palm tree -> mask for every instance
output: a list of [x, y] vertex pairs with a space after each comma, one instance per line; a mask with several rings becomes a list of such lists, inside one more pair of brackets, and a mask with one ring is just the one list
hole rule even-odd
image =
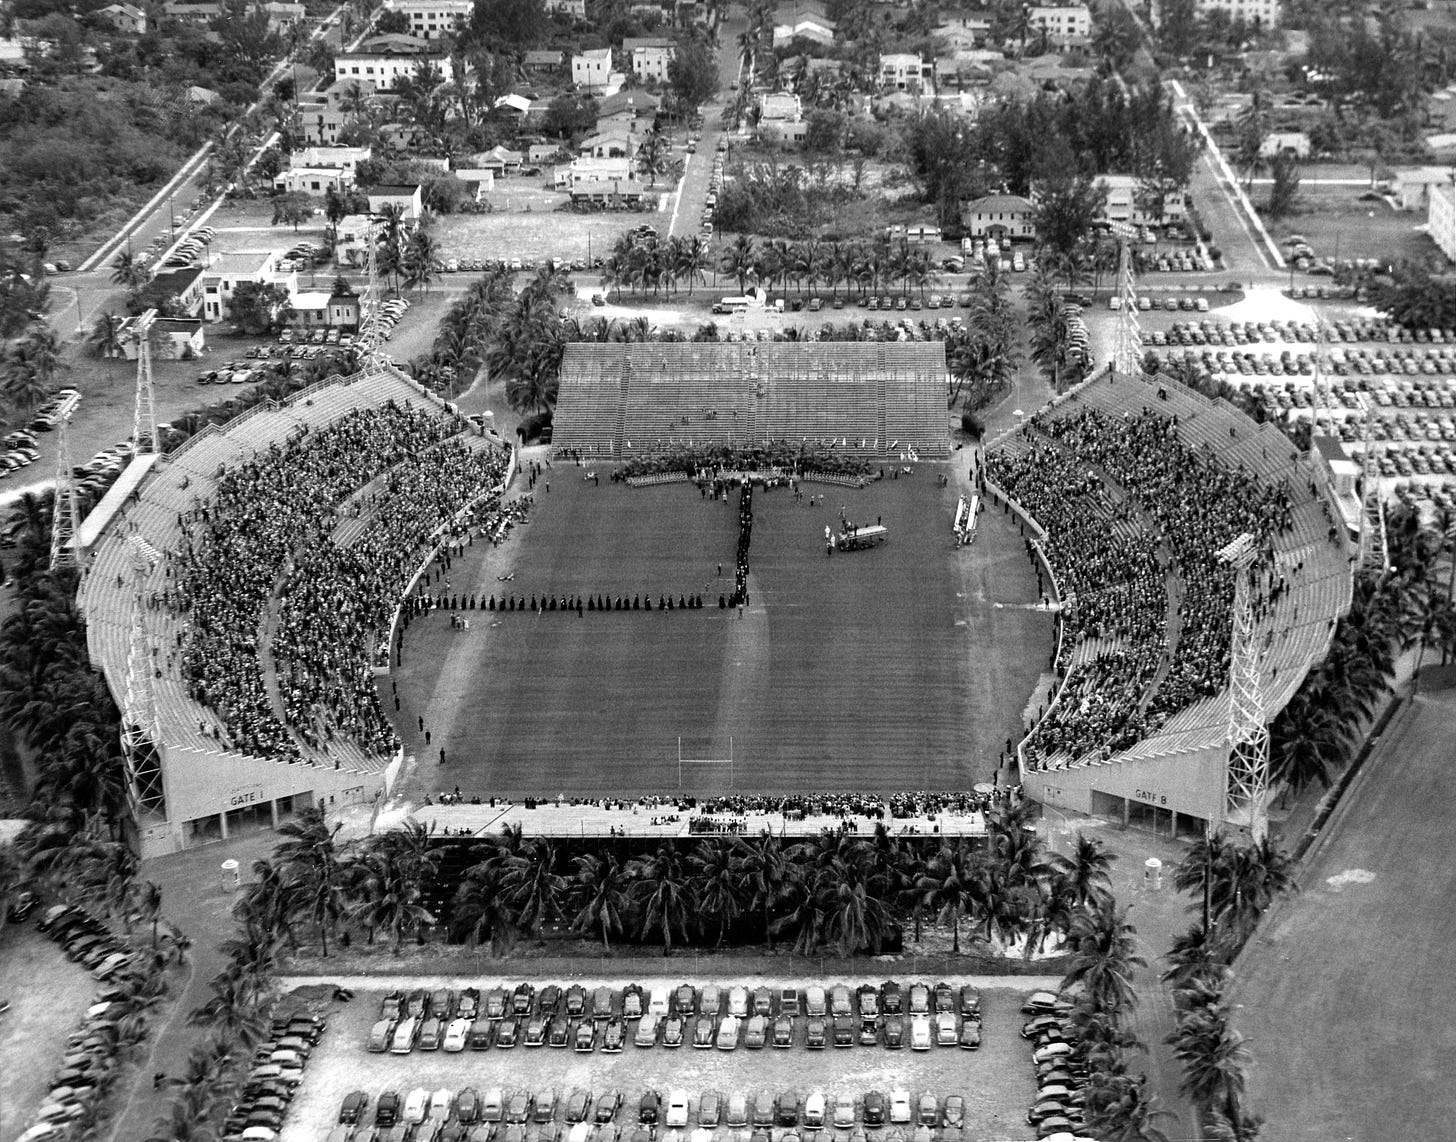
[[839, 862], [838, 867], [818, 877], [815, 895], [821, 918], [821, 939], [837, 947], [841, 955], [851, 955], [867, 947], [872, 954], [879, 955], [883, 937], [893, 922], [885, 902], [872, 892], [858, 863]]
[[749, 278], [755, 276], [754, 268], [757, 263], [757, 251], [753, 238], [746, 234], [739, 234], [732, 244], [723, 248], [721, 255], [720, 269], [724, 273], [737, 279], [740, 293], [745, 289]]
[[88, 337], [88, 343], [98, 356], [115, 360], [122, 357], [124, 350], [119, 331], [126, 318], [108, 311], [97, 318]]
[[539, 936], [544, 925], [561, 916], [566, 880], [555, 869], [557, 854], [555, 846], [544, 838], [538, 837], [529, 842], [524, 853], [507, 861], [500, 883], [520, 927], [533, 936]]
[[962, 839], [944, 842], [915, 884], [921, 906], [934, 914], [939, 923], [951, 922], [953, 930], [953, 954], [960, 954], [959, 922], [972, 901], [979, 871], [972, 853]]
[[40, 402], [48, 398], [56, 374], [67, 367], [61, 357], [61, 346], [55, 332], [43, 322], [34, 322], [20, 339], [9, 350], [4, 361], [3, 390], [9, 400], [23, 409], [28, 416]]
[[151, 931], [151, 947], [156, 950], [158, 943], [158, 930], [161, 919], [162, 889], [154, 881], [146, 880], [138, 884], [134, 882], [131, 887], [128, 923], [134, 921], [150, 925]]
[[1081, 983], [1097, 1009], [1112, 1012], [1128, 1010], [1136, 1005], [1137, 997], [1132, 984], [1132, 968], [1147, 965], [1145, 960], [1136, 953], [1136, 929], [1126, 921], [1125, 911], [1119, 911], [1113, 901], [1105, 901], [1095, 907], [1081, 910], [1073, 920], [1067, 940], [1072, 959], [1062, 984], [1064, 988], [1076, 983]]
[[584, 933], [593, 929], [600, 932], [604, 948], [610, 948], [609, 938], [624, 931], [630, 899], [628, 875], [613, 855], [586, 854], [575, 858], [577, 887], [576, 893], [580, 906], [572, 922], [573, 930]]
[[738, 866], [734, 843], [726, 838], [716, 837], [701, 840], [689, 858], [695, 871], [694, 888], [700, 914], [704, 918], [711, 917], [717, 922], [718, 934], [716, 947], [721, 947], [728, 927], [742, 912], [742, 880]]
[[281, 825], [278, 832], [284, 839], [274, 849], [275, 859], [282, 863], [288, 876], [296, 881], [304, 910], [318, 928], [322, 957], [328, 958], [328, 937], [347, 907], [343, 870], [335, 840], [342, 823], [337, 821], [331, 829], [326, 822], [322, 808], [314, 806], [301, 811], [296, 818]]
[[764, 934], [771, 952], [773, 949], [773, 913], [785, 899], [796, 879], [797, 868], [786, 852], [781, 838], [765, 830], [757, 839], [741, 841], [738, 851], [738, 871], [743, 881], [748, 898], [748, 906], [760, 913]]
[[1225, 1005], [1221, 1003], [1197, 1008], [1184, 1014], [1168, 1041], [1185, 1070], [1179, 1089], [1206, 1112], [1216, 1113], [1232, 1126], [1235, 1138], [1254, 1136], [1243, 1131], [1246, 1120], [1243, 1104], [1246, 1087], [1246, 1069], [1252, 1060], [1242, 1036], [1231, 1026]]
[[1065, 857], [1059, 856], [1052, 857], [1052, 866], [1055, 871], [1056, 890], [1064, 892], [1073, 906], [1080, 908], [1096, 908], [1112, 898], [1110, 869], [1117, 856], [1107, 850], [1099, 839], [1087, 837], [1079, 830], [1071, 855]]
[[151, 276], [146, 267], [129, 248], [117, 253], [111, 263], [112, 271], [110, 278], [112, 283], [122, 286], [134, 295], [149, 281]]
[[658, 848], [652, 857], [638, 859], [631, 862], [635, 881], [634, 895], [641, 912], [641, 933], [643, 937], [654, 930], [661, 934], [665, 956], [671, 955], [673, 936], [686, 940], [690, 919], [696, 911], [695, 893], [681, 853], [669, 841]]
[[513, 945], [517, 932], [515, 912], [500, 884], [506, 862], [497, 856], [471, 866], [463, 876], [454, 898], [453, 917], [457, 933], [463, 933], [473, 947], [488, 940], [495, 954], [502, 954]]

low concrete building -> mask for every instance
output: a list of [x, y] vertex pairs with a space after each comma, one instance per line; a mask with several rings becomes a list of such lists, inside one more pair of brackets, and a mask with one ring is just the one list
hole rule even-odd
[[525, 70], [540, 73], [555, 73], [561, 71], [565, 65], [565, 53], [559, 50], [528, 50], [524, 56], [522, 65]]
[[[195, 317], [167, 317], [159, 316], [154, 318], [151, 330], [151, 347], [154, 358], [165, 360], [192, 360], [200, 356], [206, 348], [204, 321]], [[140, 318], [128, 317], [118, 326], [118, 337], [121, 341], [123, 356], [128, 360], [136, 360], [140, 347], [133, 332]]]
[[629, 38], [624, 41], [624, 51], [629, 57], [631, 73], [641, 81], [667, 82], [669, 68], [675, 56], [675, 46], [671, 40], [662, 38]]
[[1447, 183], [1430, 186], [1428, 205], [1428, 231], [1438, 247], [1449, 260], [1456, 261], [1456, 184]]
[[571, 65], [572, 84], [585, 91], [592, 92], [604, 91], [608, 85], [612, 67], [612, 56], [610, 47], [579, 52], [572, 56]]
[[1299, 159], [1306, 159], [1310, 157], [1312, 149], [1308, 134], [1302, 131], [1273, 132], [1266, 136], [1260, 146], [1260, 155], [1267, 160], [1279, 154]]
[[209, 322], [220, 322], [228, 317], [233, 294], [239, 285], [245, 282], [282, 285], [291, 297], [297, 292], [297, 273], [277, 271], [277, 254], [270, 252], [225, 254], [216, 258], [205, 271], [202, 284], [203, 305], [202, 318]]
[[370, 82], [378, 92], [391, 92], [399, 87], [401, 80], [413, 79], [427, 69], [434, 69], [446, 83], [453, 78], [453, 67], [449, 55], [426, 51], [402, 50], [397, 45], [376, 50], [339, 53], [335, 58], [335, 79], [344, 82], [355, 79]]
[[1032, 6], [1028, 13], [1028, 28], [1033, 36], [1044, 36], [1052, 46], [1063, 47], [1088, 43], [1092, 28], [1091, 13], [1085, 5]]
[[1165, 197], [1161, 214], [1156, 215], [1144, 200], [1139, 181], [1134, 175], [1100, 175], [1097, 182], [1107, 189], [1106, 199], [1097, 220], [1101, 222], [1125, 222], [1133, 225], [1154, 227], [1182, 223], [1187, 217], [1187, 189], [1172, 191]]
[[1454, 170], [1450, 167], [1423, 166], [1396, 170], [1391, 181], [1391, 192], [1401, 210], [1425, 211], [1429, 203], [1432, 190], [1436, 187], [1452, 184]]
[[370, 214], [379, 215], [388, 207], [400, 207], [404, 221], [416, 222], [423, 214], [422, 191], [420, 184], [394, 185], [382, 184], [365, 190]]
[[933, 66], [928, 67], [922, 57], [915, 53], [888, 53], [880, 55], [878, 73], [881, 88], [908, 92], [919, 91], [933, 76]]
[[118, 31], [130, 34], [142, 35], [146, 33], [148, 22], [145, 10], [134, 5], [122, 3], [114, 3], [96, 11], [95, 15], [103, 19]]
[[384, 8], [388, 11], [404, 13], [409, 23], [409, 34], [417, 39], [434, 40], [450, 33], [459, 26], [469, 21], [473, 11], [473, 0], [385, 0]]

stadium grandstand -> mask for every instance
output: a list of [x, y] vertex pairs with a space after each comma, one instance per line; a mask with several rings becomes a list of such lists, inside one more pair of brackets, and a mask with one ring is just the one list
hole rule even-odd
[[400, 599], [463, 518], [498, 503], [510, 476], [510, 456], [399, 371], [387, 366], [311, 386], [281, 403], [269, 402], [192, 438], [159, 462], [97, 535], [86, 531], [85, 575], [79, 593], [92, 662], [102, 671], [127, 723], [148, 729], [146, 760], [133, 765], [133, 790], [142, 855], [157, 855], [256, 826], [272, 826], [305, 806], [368, 802], [390, 787], [402, 760], [393, 728], [380, 708], [373, 675], [388, 664], [389, 639]]
[[779, 441], [831, 446], [865, 457], [917, 456], [922, 459], [943, 459], [948, 452], [946, 366], [943, 343], [689, 342], [638, 342], [634, 343], [571, 343], [565, 349], [554, 424], [555, 450], [597, 459], [625, 459], [683, 445], [753, 446]]
[[1153, 827], [1164, 833], [1201, 834], [1207, 824], [1242, 823], [1229, 810], [1230, 699], [1228, 686], [1235, 575], [1217, 554], [1240, 535], [1252, 536], [1255, 551], [1251, 593], [1263, 716], [1272, 720], [1326, 653], [1337, 621], [1349, 609], [1353, 556], [1320, 469], [1271, 424], [1257, 425], [1225, 401], [1210, 400], [1164, 377], [1131, 379], [1106, 371], [987, 446], [985, 485], [992, 506], [1022, 517], [1029, 549], [1046, 565], [1060, 605], [1056, 679], [1050, 700], [1018, 749], [1025, 795], [1047, 805]]

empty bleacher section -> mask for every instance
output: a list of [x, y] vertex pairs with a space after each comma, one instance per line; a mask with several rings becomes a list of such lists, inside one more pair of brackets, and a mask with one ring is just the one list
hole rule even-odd
[[[192, 836], [217, 836], [216, 828], [176, 819], [174, 810], [202, 820], [264, 796], [287, 800], [302, 790], [370, 797], [394, 758], [392, 734], [378, 710], [371, 676], [372, 632], [387, 621], [409, 575], [430, 550], [431, 535], [469, 503], [499, 488], [508, 460], [404, 375], [387, 368], [319, 385], [193, 438], [162, 463], [92, 549], [78, 598], [87, 622], [89, 651], [120, 705], [125, 700], [128, 653], [139, 573], [143, 627], [151, 660], [159, 745], [167, 768], [168, 835], [150, 851], [168, 851]], [[163, 557], [149, 572], [134, 571], [129, 538], [137, 534]], [[343, 508], [356, 525], [345, 548], [329, 542]], [[218, 772], [235, 781], [252, 774], [247, 792], [228, 791]], [[274, 631], [277, 644], [259, 651], [266, 631]], [[350, 500], [357, 489], [376, 480], [369, 495]], [[277, 661], [287, 688], [272, 671]]]
[[1023, 745], [1023, 763], [1028, 773], [1064, 772], [1092, 765], [1167, 757], [1222, 747], [1227, 733], [1227, 679], [1234, 581], [1215, 553], [1244, 531], [1258, 544], [1255, 614], [1260, 642], [1264, 709], [1271, 719], [1326, 651], [1336, 620], [1349, 606], [1352, 580], [1349, 553], [1334, 527], [1313, 468], [1276, 428], [1255, 424], [1227, 403], [1208, 399], [1163, 378], [1151, 381], [1106, 375], [994, 444], [987, 456], [987, 477], [1047, 530], [1044, 548], [1063, 591], [1062, 686], [1054, 702]]
[[554, 444], [558, 450], [615, 460], [683, 445], [726, 444], [743, 447], [779, 440], [820, 442], [872, 457], [912, 452], [925, 459], [944, 458], [948, 449], [945, 354], [940, 343], [842, 343], [774, 342], [752, 343], [645, 342], [621, 344], [573, 343], [566, 348], [554, 421]]

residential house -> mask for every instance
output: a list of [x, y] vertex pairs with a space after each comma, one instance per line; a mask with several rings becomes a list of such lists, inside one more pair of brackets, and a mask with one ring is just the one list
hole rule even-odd
[[645, 120], [650, 124], [656, 117], [662, 102], [657, 96], [642, 90], [619, 91], [603, 99], [599, 105], [599, 120], [619, 118], [635, 120]]
[[1099, 177], [1098, 184], [1106, 188], [1107, 196], [1098, 218], [1100, 222], [1124, 222], [1139, 226], [1159, 226], [1180, 223], [1187, 217], [1187, 190], [1172, 191], [1165, 198], [1161, 216], [1152, 215], [1140, 189], [1139, 179], [1135, 176], [1107, 174]]
[[967, 236], [974, 238], [993, 238], [997, 240], [1035, 240], [1034, 206], [1026, 197], [1008, 194], [994, 194], [963, 203], [960, 210], [962, 226]]
[[274, 177], [274, 188], [284, 192], [300, 192], [321, 196], [330, 188], [342, 192], [355, 184], [357, 164], [371, 157], [371, 148], [366, 147], [307, 147], [291, 153], [289, 157], [289, 167]]
[[632, 181], [619, 180], [611, 181], [591, 182], [572, 187], [570, 197], [573, 202], [593, 204], [608, 208], [617, 208], [634, 206], [641, 201], [645, 193], [643, 185]]
[[493, 189], [497, 173], [495, 169], [471, 165], [452, 168], [450, 173], [459, 181], [464, 184], [473, 201], [479, 202], [485, 194]]
[[1431, 93], [1426, 99], [1426, 126], [1443, 130], [1450, 130], [1456, 127], [1456, 82], [1442, 89]]
[[389, 150], [408, 155], [412, 161], [423, 161], [423, 157], [413, 153], [430, 144], [431, 134], [421, 123], [387, 122], [379, 127], [379, 138], [382, 145]]
[[557, 73], [565, 66], [565, 53], [559, 50], [529, 50], [524, 55], [523, 64], [524, 70], [541, 73]]
[[1280, 153], [1293, 158], [1306, 159], [1310, 157], [1312, 149], [1308, 133], [1301, 131], [1286, 131], [1284, 132], [1272, 132], [1265, 137], [1260, 145], [1260, 156], [1269, 160]]
[[531, 112], [535, 104], [530, 97], [520, 93], [513, 92], [497, 98], [493, 104], [493, 109], [510, 113], [522, 118]]
[[399, 49], [396, 45], [378, 49], [340, 53], [335, 58], [335, 81], [363, 80], [372, 83], [378, 92], [393, 92], [403, 79], [413, 79], [426, 67], [435, 69], [446, 83], [454, 77], [450, 56], [443, 53]]
[[396, 206], [402, 209], [402, 219], [411, 222], [417, 221], [423, 213], [422, 188], [419, 184], [397, 185], [382, 184], [368, 189], [364, 192], [368, 200], [368, 208], [371, 214], [377, 215], [383, 212], [386, 207]]
[[1280, 19], [1279, 0], [1194, 0], [1195, 9], [1200, 17], [1206, 17], [1214, 11], [1223, 11], [1231, 21], [1241, 21], [1246, 24], [1265, 29], [1278, 26]]
[[184, 3], [179, 0], [168, 0], [163, 7], [164, 15], [170, 19], [185, 23], [200, 24], [207, 24], [221, 16], [221, 4], [213, 0], [197, 3]]
[[829, 18], [824, 7], [812, 0], [801, 0], [801, 2], [781, 4], [773, 13], [773, 43], [776, 48], [799, 38], [824, 45], [833, 43], [837, 30], [837, 24]]
[[329, 301], [328, 324], [343, 331], [353, 331], [358, 329], [360, 318], [360, 300], [357, 294], [351, 291], [337, 292], [330, 293]]
[[802, 118], [802, 104], [798, 95], [787, 92], [776, 92], [762, 95], [759, 99], [759, 109], [760, 121], [775, 121], [796, 122]]
[[433, 40], [449, 33], [470, 20], [473, 10], [473, 0], [385, 0], [384, 8], [389, 11], [403, 13], [408, 21], [409, 33], [412, 37], [423, 40]]
[[546, 0], [546, 12], [578, 20], [586, 20], [586, 5], [585, 0]]
[[1001, 53], [986, 53], [962, 50], [936, 60], [934, 66], [935, 83], [938, 89], [949, 89], [960, 90], [988, 85], [994, 77], [994, 73], [989, 65], [970, 57], [986, 54], [991, 54], [999, 57]]
[[139, 291], [137, 300], [142, 309], [153, 308], [181, 316], [195, 316], [202, 310], [204, 266], [192, 265], [177, 269], [160, 271]]
[[498, 177], [519, 173], [525, 160], [524, 153], [498, 145], [489, 151], [477, 156], [473, 164], [482, 169], [492, 171]]
[[1453, 180], [1453, 171], [1451, 167], [1424, 166], [1397, 170], [1391, 181], [1391, 192], [1401, 210], [1425, 210], [1429, 204], [1431, 191], [1436, 187], [1450, 184]]
[[335, 260], [339, 265], [362, 266], [367, 262], [367, 253], [373, 220], [369, 214], [356, 214], [347, 216], [340, 220], [335, 229]]
[[1048, 43], [1059, 48], [1075, 45], [1085, 45], [1090, 39], [1092, 24], [1090, 10], [1084, 5], [1058, 5], [1054, 6], [1032, 6], [1028, 13], [1028, 28], [1032, 36], [1045, 36]]
[[268, 17], [270, 30], [285, 35], [307, 17], [306, 5], [283, 0], [269, 0], [261, 6]]
[[623, 42], [623, 51], [629, 60], [632, 73], [641, 81], [667, 82], [669, 66], [675, 55], [675, 45], [671, 39], [656, 37], [626, 37]]
[[944, 21], [935, 27], [932, 34], [950, 50], [979, 47], [984, 43], [990, 31], [990, 21], [986, 18], [961, 16]]
[[295, 272], [282, 273], [277, 270], [277, 254], [269, 253], [231, 253], [218, 256], [205, 271], [202, 286], [202, 318], [209, 322], [223, 321], [229, 314], [232, 296], [238, 286], [245, 282], [283, 285], [291, 298], [297, 291], [297, 277]]
[[1430, 187], [1428, 203], [1428, 231], [1435, 242], [1448, 259], [1456, 261], [1456, 183], [1435, 184]]
[[[155, 316], [152, 323], [150, 341], [153, 357], [164, 360], [193, 360], [205, 351], [204, 321], [195, 317], [175, 317]], [[118, 327], [117, 334], [122, 346], [122, 355], [128, 360], [136, 360], [140, 349], [140, 343], [134, 331], [141, 318], [134, 316], [123, 320]]]
[[534, 167], [548, 165], [556, 161], [558, 157], [565, 153], [565, 148], [558, 143], [529, 144], [527, 152], [527, 162]]
[[619, 158], [628, 159], [636, 152], [636, 142], [631, 132], [616, 126], [615, 128], [598, 132], [584, 139], [578, 147], [578, 154], [584, 157], [602, 159]]
[[573, 55], [571, 61], [572, 81], [575, 86], [587, 91], [600, 92], [605, 90], [610, 80], [612, 64], [612, 55], [610, 47], [583, 51]]
[[757, 127], [758, 138], [765, 143], [783, 145], [798, 145], [803, 143], [807, 136], [809, 124], [803, 120], [761, 120]]
[[378, 98], [373, 83], [366, 81], [337, 81], [321, 92], [306, 92], [301, 94], [299, 106], [305, 140], [312, 145], [327, 147], [334, 145], [348, 125], [355, 105], [368, 103]]
[[928, 67], [918, 53], [887, 53], [880, 55], [878, 74], [881, 87], [886, 89], [911, 92], [920, 90], [923, 84], [933, 77], [933, 66]]
[[106, 21], [117, 31], [139, 35], [144, 34], [147, 30], [147, 16], [144, 9], [130, 4], [114, 3], [98, 10], [95, 14]]
[[628, 182], [633, 178], [632, 161], [626, 157], [606, 157], [584, 156], [573, 159], [569, 164], [557, 167], [553, 173], [553, 182], [557, 189], [569, 189], [592, 183]]
[[331, 294], [327, 291], [300, 291], [291, 298], [292, 312], [290, 324], [297, 328], [308, 330], [328, 327]]

